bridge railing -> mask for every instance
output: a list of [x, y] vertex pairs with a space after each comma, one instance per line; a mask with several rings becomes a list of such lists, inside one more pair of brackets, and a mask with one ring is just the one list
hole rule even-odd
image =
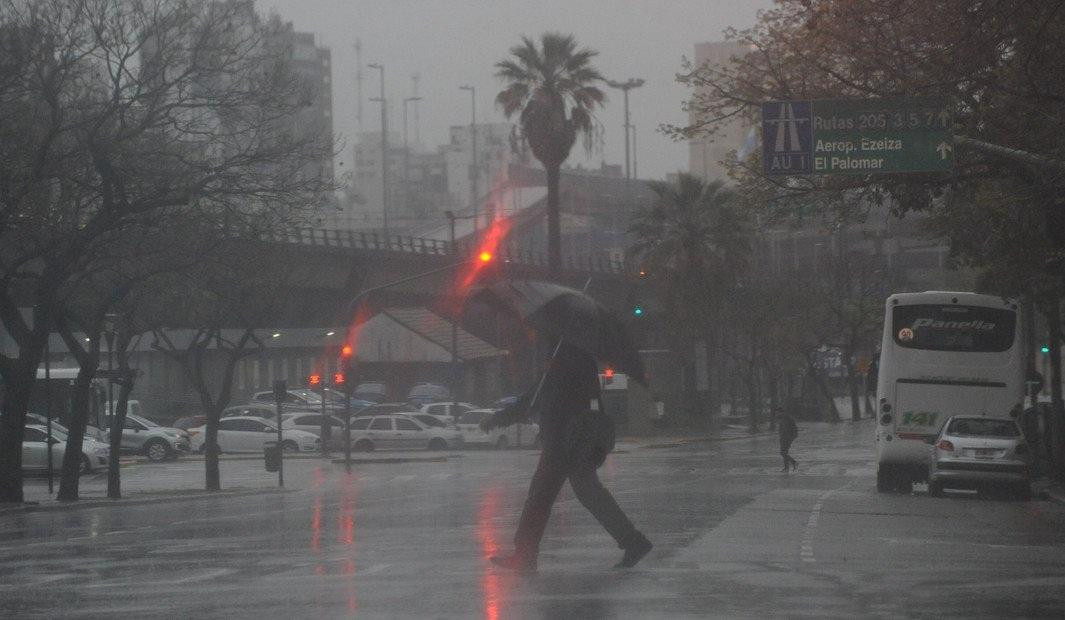
[[[301, 245], [375, 251], [398, 252], [408, 254], [461, 256], [473, 253], [476, 249], [474, 244], [468, 241], [459, 241], [453, 244], [448, 241], [399, 235], [382, 235], [375, 232], [329, 229], [297, 228], [286, 234], [274, 234], [267, 237], [268, 241]], [[618, 274], [626, 271], [625, 262], [592, 255], [563, 255], [562, 260], [564, 270]], [[505, 245], [497, 251], [501, 260], [523, 265], [542, 267], [548, 266], [546, 254], [530, 251], [525, 248]]]

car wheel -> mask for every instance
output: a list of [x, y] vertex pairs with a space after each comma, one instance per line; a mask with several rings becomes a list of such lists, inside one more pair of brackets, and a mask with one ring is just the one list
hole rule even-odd
[[293, 441], [289, 440], [282, 441], [282, 448], [283, 452], [290, 453], [299, 452], [299, 448], [298, 444]]
[[145, 445], [143, 452], [151, 462], [159, 462], [170, 458], [172, 452], [169, 445], [165, 441], [159, 440], [152, 440]]
[[507, 437], [504, 435], [500, 436], [495, 445], [497, 449], [505, 449], [509, 446], [509, 442]]
[[354, 445], [354, 449], [357, 451], [372, 452], [375, 448], [373, 442], [369, 440], [364, 439], [357, 441]]
[[929, 481], [928, 485], [929, 491], [929, 495], [936, 498], [943, 497], [943, 483], [935, 481]]
[[434, 438], [429, 441], [428, 446], [428, 450], [434, 450], [438, 451], [447, 449], [447, 443], [443, 439], [439, 438]]

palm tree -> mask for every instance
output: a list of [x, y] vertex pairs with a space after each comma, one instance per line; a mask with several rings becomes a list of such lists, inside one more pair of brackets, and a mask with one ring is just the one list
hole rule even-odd
[[670, 330], [686, 367], [684, 374], [684, 389], [689, 403], [695, 404], [695, 393], [693, 341], [711, 336], [713, 321], [721, 316], [721, 306], [728, 291], [733, 290], [746, 270], [750, 258], [754, 229], [751, 219], [739, 203], [736, 194], [718, 181], [707, 183], [689, 174], [680, 174], [675, 183], [656, 181], [647, 183], [657, 197], [652, 206], [634, 216], [630, 229], [636, 240], [628, 252], [657, 289], [665, 311], [674, 327]]
[[586, 146], [590, 146], [594, 128], [592, 112], [605, 101], [605, 94], [594, 84], [604, 79], [589, 61], [599, 53], [587, 48], [578, 50], [574, 36], [557, 33], [543, 33], [539, 46], [527, 37], [522, 37], [522, 44], [510, 49], [511, 57], [496, 63], [497, 76], [508, 84], [496, 97], [496, 103], [501, 106], [507, 119], [520, 112], [520, 125], [534, 155], [544, 166], [547, 178], [548, 254], [550, 270], [557, 274], [561, 267], [561, 247], [559, 181], [561, 165], [568, 157], [578, 135], [584, 136]]

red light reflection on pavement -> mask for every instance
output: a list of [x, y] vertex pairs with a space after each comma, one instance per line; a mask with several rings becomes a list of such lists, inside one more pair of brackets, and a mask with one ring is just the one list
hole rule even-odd
[[311, 550], [317, 553], [320, 551], [320, 538], [321, 530], [322, 508], [323, 500], [321, 496], [317, 496], [315, 500], [312, 513], [311, 526], [311, 540], [310, 544]]
[[339, 478], [338, 483], [342, 489], [341, 509], [338, 518], [338, 542], [347, 547], [347, 556], [342, 570], [345, 576], [347, 596], [347, 609], [350, 614], [354, 614], [357, 609], [356, 572], [354, 536], [355, 520], [355, 512], [357, 489], [356, 490], [357, 478], [353, 473], [348, 472]]
[[[478, 512], [476, 533], [486, 562], [489, 557], [499, 554], [498, 531], [494, 523], [498, 510], [502, 493], [501, 487], [496, 486], [487, 489], [482, 499]], [[484, 599], [484, 617], [489, 620], [498, 620], [500, 616], [500, 609], [501, 599], [504, 592], [500, 575], [486, 565], [482, 577], [481, 583]]]

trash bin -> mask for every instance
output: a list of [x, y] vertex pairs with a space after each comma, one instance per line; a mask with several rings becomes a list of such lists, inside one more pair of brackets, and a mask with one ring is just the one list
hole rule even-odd
[[263, 452], [264, 450], [264, 462], [266, 471], [271, 472], [275, 472], [279, 471], [281, 463], [281, 447], [279, 443], [275, 441], [269, 441], [264, 443]]

